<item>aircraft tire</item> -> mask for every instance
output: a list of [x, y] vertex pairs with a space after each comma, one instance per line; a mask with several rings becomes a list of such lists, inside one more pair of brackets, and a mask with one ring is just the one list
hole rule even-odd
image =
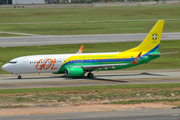
[[18, 75], [18, 79], [21, 79], [23, 77], [19, 76]]
[[88, 73], [87, 77], [88, 75], [88, 78], [93, 78], [94, 77], [93, 73]]

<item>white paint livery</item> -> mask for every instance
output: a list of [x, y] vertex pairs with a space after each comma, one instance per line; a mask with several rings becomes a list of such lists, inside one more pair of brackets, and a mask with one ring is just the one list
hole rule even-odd
[[[18, 75], [18, 78], [21, 79], [21, 78], [20, 74], [33, 73], [48, 73], [53, 72], [51, 73], [58, 72], [58, 71], [62, 64], [68, 58], [72, 56], [80, 55], [78, 54], [51, 54], [47, 55], [40, 55], [26, 56], [20, 57], [10, 60], [10, 62], [2, 66], [2, 69], [11, 73], [14, 75]], [[81, 53], [81, 55], [100, 55], [113, 54], [117, 54], [120, 52], [109, 52], [107, 53]], [[52, 60], [53, 60], [54, 66], [50, 63], [51, 64], [46, 64], [46, 66], [44, 66], [44, 69], [42, 66], [46, 61], [48, 58], [49, 60], [47, 63]], [[37, 70], [41, 68], [42, 68], [42, 70]], [[52, 69], [52, 68], [56, 68], [57, 69]], [[47, 70], [47, 66], [49, 67]], [[43, 61], [40, 61], [41, 60]]]

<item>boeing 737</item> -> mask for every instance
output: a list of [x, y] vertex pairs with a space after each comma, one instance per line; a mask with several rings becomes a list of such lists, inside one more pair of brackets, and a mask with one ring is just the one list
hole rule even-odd
[[141, 64], [148, 63], [153, 60], [160, 57], [161, 52], [158, 52], [158, 50], [160, 43], [161, 36], [164, 24], [164, 20], [158, 20], [154, 27], [151, 30], [144, 40], [142, 41], [140, 45], [134, 48], [127, 50], [123, 52], [119, 52], [97, 53], [82, 53], [83, 45], [80, 49], [77, 54], [61, 54], [39, 55], [27, 56], [19, 57], [14, 59], [2, 66], [2, 69], [6, 71], [10, 72], [14, 75], [18, 75], [18, 79], [22, 79], [21, 74], [28, 73], [46, 73], [50, 72], [54, 74], [65, 74], [66, 76], [75, 77], [81, 77], [88, 73], [87, 75], [89, 78], [93, 78], [94, 76], [92, 72], [94, 71], [109, 70], [113, 70], [126, 68], [136, 66]]

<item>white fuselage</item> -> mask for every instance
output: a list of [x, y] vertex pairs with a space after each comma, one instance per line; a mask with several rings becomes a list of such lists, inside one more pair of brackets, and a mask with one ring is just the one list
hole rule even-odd
[[[78, 55], [80, 54], [52, 54], [48, 55], [40, 55], [26, 56], [20, 57], [10, 60], [10, 62], [2, 66], [2, 69], [11, 73], [16, 74], [33, 73], [41, 73], [58, 72], [63, 62], [68, 58], [72, 56]], [[83, 53], [80, 55], [89, 55], [106, 54], [115, 54], [119, 53], [117, 52], [109, 53]]]
[[25, 73], [42, 73], [53, 72], [57, 72], [59, 69], [61, 65], [64, 61], [66, 59], [70, 56], [70, 54], [58, 55], [54, 54], [56, 55], [41, 55], [27, 56], [16, 58], [12, 60], [8, 63], [2, 66], [2, 70], [3, 68], [4, 70], [12, 73], [16, 73], [20, 74]]

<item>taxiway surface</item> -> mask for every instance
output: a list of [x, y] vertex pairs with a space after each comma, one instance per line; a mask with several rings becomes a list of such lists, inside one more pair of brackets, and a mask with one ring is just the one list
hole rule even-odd
[[94, 72], [95, 77], [91, 79], [86, 77], [86, 76], [82, 78], [73, 78], [62, 75], [44, 74], [39, 75], [37, 74], [30, 74], [22, 75], [23, 79], [17, 79], [17, 76], [10, 75], [0, 75], [0, 89], [9, 89], [30, 88], [39, 88], [60, 87], [67, 87], [88, 86], [95, 86], [116, 85], [123, 85], [144, 84], [155, 84], [176, 83], [180, 83], [180, 69], [169, 69], [167, 70], [135, 70], [115, 71], [106, 71]]
[[30, 120], [34, 119], [43, 120], [179, 120], [180, 118], [180, 109], [166, 109], [156, 110], [148, 109], [145, 109], [141, 110], [123, 110], [115, 111], [97, 112], [89, 112], [65, 113], [51, 114], [33, 115], [25, 115], [7, 116], [0, 116], [0, 119], [7, 120]]
[[[119, 42], [125, 42], [136, 41], [140, 41], [144, 40], [144, 39], [148, 33], [142, 33], [138, 34], [112, 34], [106, 35], [108, 34], [100, 35], [77, 35], [61, 36], [43, 35], [32, 35], [28, 37], [0, 37], [0, 47], [7, 47], [24, 46], [29, 46], [46, 45], [50, 45], [69, 44], [75, 44], [94, 43], [100, 43]], [[180, 33], [162, 33], [161, 40], [180, 40]]]

